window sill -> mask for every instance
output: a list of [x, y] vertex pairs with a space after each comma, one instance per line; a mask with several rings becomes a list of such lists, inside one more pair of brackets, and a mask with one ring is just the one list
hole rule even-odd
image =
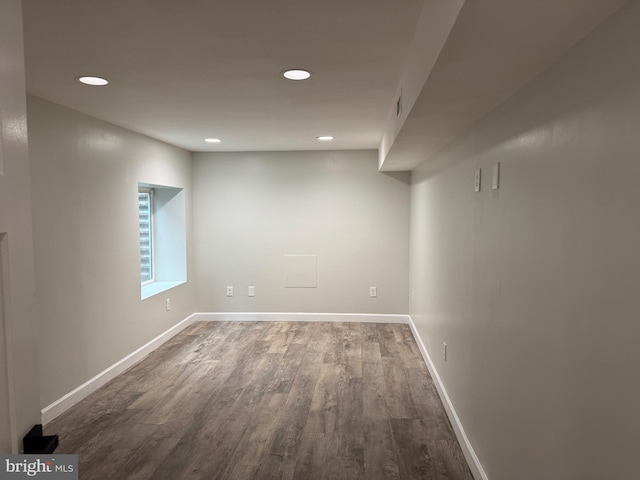
[[159, 282], [154, 282], [147, 285], [141, 286], [141, 300], [146, 299], [163, 292], [182, 284], [186, 283], [186, 281], [157, 281]]

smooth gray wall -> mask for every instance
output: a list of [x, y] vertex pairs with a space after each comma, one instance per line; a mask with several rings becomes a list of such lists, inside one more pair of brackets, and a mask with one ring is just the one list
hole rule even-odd
[[[498, 108], [442, 154], [413, 172], [411, 194], [411, 289], [414, 295], [411, 313], [469, 437], [491, 480], [590, 480], [638, 478], [640, 456], [636, 453], [640, 428], [640, 346], [640, 188], [640, 63], [637, 56], [640, 43], [640, 4], [633, 1], [510, 100]], [[501, 188], [491, 191], [491, 165], [501, 163]], [[483, 168], [483, 192], [474, 193], [474, 170]], [[448, 361], [441, 360], [442, 341], [448, 344]]]
[[37, 343], [36, 322], [37, 317], [32, 230], [28, 149], [26, 122], [26, 105], [21, 6], [21, 0], [3, 0], [0, 4], [0, 453], [18, 453], [22, 446], [21, 439], [33, 425], [40, 422], [39, 399], [38, 351], [33, 345]]
[[[389, 175], [377, 172], [377, 156], [375, 151], [321, 151], [313, 152], [194, 153], [193, 178], [195, 272], [198, 311], [287, 312], [405, 313], [408, 309], [408, 232], [409, 178], [403, 174]], [[284, 288], [284, 254], [317, 254], [317, 288]], [[226, 285], [235, 286], [235, 296], [231, 298], [225, 296]], [[250, 299], [246, 293], [249, 285], [256, 286], [256, 296]], [[369, 286], [378, 287], [378, 298], [369, 298]]]
[[[194, 298], [192, 281], [145, 300], [140, 300], [139, 246], [137, 196], [138, 182], [184, 188], [187, 201], [187, 255], [191, 267], [191, 153], [98, 120], [30, 95], [28, 99], [28, 123], [31, 166], [37, 290], [41, 311], [39, 352], [41, 373], [42, 407], [47, 406], [193, 313]], [[171, 298], [171, 312], [165, 312], [165, 301]]]

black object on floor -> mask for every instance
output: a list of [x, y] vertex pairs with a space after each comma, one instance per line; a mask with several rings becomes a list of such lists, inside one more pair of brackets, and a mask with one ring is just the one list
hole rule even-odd
[[23, 438], [24, 454], [49, 454], [54, 452], [58, 445], [58, 435], [43, 436], [43, 426], [40, 424], [36, 424]]

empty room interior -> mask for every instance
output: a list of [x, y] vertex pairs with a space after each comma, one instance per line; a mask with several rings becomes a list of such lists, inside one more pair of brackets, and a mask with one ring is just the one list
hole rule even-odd
[[0, 0], [0, 454], [23, 454], [26, 434], [37, 424], [60, 443], [53, 454], [79, 454], [80, 479], [317, 479], [623, 480], [638, 478], [640, 415], [640, 213], [640, 2], [623, 0], [361, 0], [314, 2], [295, 0], [221, 2], [204, 0]]

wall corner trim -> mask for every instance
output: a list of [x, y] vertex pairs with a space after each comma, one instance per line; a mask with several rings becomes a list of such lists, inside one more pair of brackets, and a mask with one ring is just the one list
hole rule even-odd
[[42, 424], [45, 425], [88, 396], [102, 386], [141, 360], [171, 338], [190, 325], [195, 321], [195, 314], [192, 314], [136, 350], [107, 368], [73, 390], [44, 408], [41, 411]]
[[428, 369], [434, 381], [435, 386], [442, 401], [466, 460], [475, 479], [480, 480], [489, 480], [489, 479], [480, 462], [466, 434], [462, 424], [448, 395], [440, 377], [434, 365], [411, 317], [409, 315], [409, 325]]

